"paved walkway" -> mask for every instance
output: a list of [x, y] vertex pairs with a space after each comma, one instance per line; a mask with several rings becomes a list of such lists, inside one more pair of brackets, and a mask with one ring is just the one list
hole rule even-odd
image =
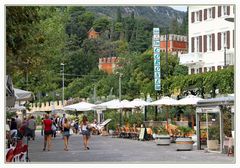
[[174, 143], [169, 146], [157, 146], [154, 141], [142, 141], [126, 139], [117, 138], [113, 138], [109, 136], [91, 136], [90, 143], [90, 150], [83, 150], [83, 144], [81, 135], [71, 135], [69, 143], [69, 151], [64, 151], [63, 139], [59, 136], [52, 140], [52, 151], [42, 151], [43, 147], [43, 138], [38, 131], [36, 134], [37, 136], [35, 141], [29, 141], [29, 157], [31, 162], [43, 163], [55, 163], [76, 162], [83, 163], [87, 162], [92, 163], [100, 163], [98, 162], [109, 163], [144, 163], [191, 163], [234, 163], [234, 157], [229, 157], [225, 154], [213, 153], [206, 153], [202, 150], [200, 151], [195, 149], [192, 151], [176, 151]]

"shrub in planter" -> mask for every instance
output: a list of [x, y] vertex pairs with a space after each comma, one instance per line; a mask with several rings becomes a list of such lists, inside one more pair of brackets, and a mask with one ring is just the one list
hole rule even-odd
[[208, 149], [213, 150], [218, 150], [219, 148], [220, 132], [220, 130], [218, 129], [220, 129], [218, 125], [213, 125], [209, 127], [208, 130], [208, 138], [207, 142], [208, 146]]
[[178, 128], [180, 132], [180, 136], [182, 137], [177, 138], [176, 141], [176, 150], [192, 150], [193, 146], [193, 142], [191, 138], [187, 136], [189, 136], [189, 135], [192, 131], [193, 130], [189, 127], [183, 126], [181, 126]]
[[155, 137], [155, 141], [157, 145], [169, 145], [170, 143], [170, 137], [168, 133], [168, 132], [164, 126], [160, 126], [158, 129], [158, 133]]

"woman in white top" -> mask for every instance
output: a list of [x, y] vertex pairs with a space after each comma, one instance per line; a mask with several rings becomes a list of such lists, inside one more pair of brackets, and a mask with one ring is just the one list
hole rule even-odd
[[83, 138], [84, 150], [89, 150], [90, 148], [89, 149], [88, 144], [90, 137], [90, 132], [88, 126], [88, 120], [86, 116], [83, 116], [83, 119], [81, 123], [81, 127]]

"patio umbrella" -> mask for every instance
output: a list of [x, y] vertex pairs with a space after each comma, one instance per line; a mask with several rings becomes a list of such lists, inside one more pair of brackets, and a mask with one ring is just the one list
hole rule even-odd
[[25, 101], [33, 99], [32, 98], [32, 92], [27, 91], [15, 88], [14, 87], [14, 91], [16, 98], [17, 101]]
[[197, 105], [197, 102], [200, 100], [204, 100], [202, 98], [192, 95], [188, 95], [188, 96], [179, 100], [178, 100], [177, 104], [180, 105]]
[[120, 103], [120, 108], [135, 108], [135, 107], [130, 101], [126, 100], [122, 100]]
[[21, 105], [15, 104], [15, 106], [10, 108], [8, 107], [7, 106], [7, 111], [10, 112], [14, 112], [24, 110], [26, 110], [26, 107]]
[[127, 100], [125, 100], [119, 101], [119, 99], [115, 99], [113, 100], [99, 104], [98, 106], [106, 107], [108, 109], [119, 109], [120, 111], [120, 125], [121, 125], [122, 109], [127, 108], [134, 108], [134, 106]]
[[117, 99], [113, 99], [115, 100], [108, 101], [97, 105], [99, 106], [106, 107], [108, 109], [119, 109], [121, 105], [119, 100]]
[[[181, 99], [177, 102], [179, 106], [180, 105], [187, 105], [191, 106], [191, 107], [193, 111], [193, 107], [196, 106], [198, 101], [203, 100], [202, 98], [192, 95], [188, 95], [187, 97]], [[191, 112], [192, 127], [193, 129], [194, 127], [194, 120], [193, 115]]]
[[96, 105], [94, 104], [89, 103], [85, 102], [82, 102], [78, 103], [66, 106], [63, 108], [64, 110], [77, 111], [88, 111], [93, 110]]
[[133, 105], [135, 107], [139, 107], [148, 106], [149, 104], [149, 103], [141, 99], [134, 99], [134, 100], [130, 102], [132, 106]]
[[166, 106], [167, 108], [166, 116], [167, 124], [167, 129], [168, 127], [168, 107], [170, 106], [174, 106], [178, 104], [178, 101], [167, 96], [165, 97], [163, 97], [160, 99], [151, 103], [150, 104], [150, 105], [159, 106]]

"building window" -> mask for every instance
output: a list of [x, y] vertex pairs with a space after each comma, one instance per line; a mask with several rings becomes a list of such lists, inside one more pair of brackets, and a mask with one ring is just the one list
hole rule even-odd
[[193, 67], [191, 70], [191, 74], [194, 74], [195, 70]]
[[207, 46], [207, 50], [209, 51], [212, 51], [212, 35], [209, 35], [207, 36], [208, 40], [207, 44], [208, 42]]
[[213, 18], [212, 17], [212, 8], [209, 8], [207, 11], [208, 20], [209, 19]]
[[215, 66], [212, 66], [212, 70], [214, 73], [215, 69]]
[[196, 21], [200, 21], [200, 11], [197, 11], [196, 14]]
[[199, 37], [197, 37], [195, 38], [196, 44], [195, 43], [196, 52], [200, 52], [200, 50], [199, 47], [200, 49], [199, 44], [200, 44], [199, 41]]
[[207, 67], [204, 67], [204, 72], [207, 72]]
[[223, 17], [224, 16], [228, 14], [227, 10], [227, 6], [225, 6], [227, 5], [223, 6], [223, 11], [222, 9], [223, 13]]
[[217, 70], [221, 70], [221, 66], [217, 66]]
[[199, 68], [199, 73], [202, 73], [202, 68]]
[[223, 37], [222, 42], [222, 44], [223, 48], [222, 46], [223, 50], [225, 46], [226, 48], [227, 46], [227, 32], [223, 32], [222, 35], [222, 39]]

